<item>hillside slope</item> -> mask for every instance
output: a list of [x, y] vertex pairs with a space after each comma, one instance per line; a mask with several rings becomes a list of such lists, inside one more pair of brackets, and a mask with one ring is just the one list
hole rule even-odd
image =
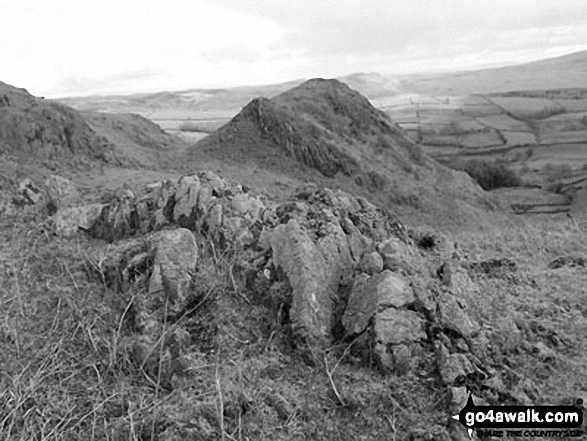
[[303, 182], [316, 181], [361, 195], [406, 216], [442, 224], [481, 222], [489, 210], [495, 210], [500, 204], [485, 192], [467, 175], [449, 170], [422, 153], [420, 147], [408, 139], [386, 114], [374, 108], [365, 97], [337, 80], [313, 79], [272, 99], [261, 98], [253, 100], [231, 121], [208, 137], [197, 143], [192, 150], [192, 157], [204, 154], [215, 156], [225, 162], [242, 164], [247, 163], [249, 168], [270, 169]]
[[104, 138], [100, 136], [90, 128], [78, 111], [57, 102], [36, 98], [23, 89], [15, 88], [4, 83], [0, 83], [0, 152], [9, 154], [24, 155], [28, 158], [35, 157], [46, 159], [58, 157], [71, 157], [75, 155], [105, 162], [114, 162], [114, 147]]
[[174, 166], [176, 154], [188, 148], [180, 139], [165, 132], [161, 127], [149, 120], [139, 115], [122, 113], [118, 114], [85, 111], [80, 113], [89, 126], [97, 133], [104, 137], [115, 146], [118, 154], [126, 159], [129, 163], [149, 167]]
[[112, 114], [77, 110], [62, 103], [33, 96], [24, 89], [17, 88], [0, 82], [0, 154], [6, 155], [2, 172], [12, 176], [20, 168], [26, 166], [74, 171], [84, 164], [83, 168], [99, 165], [106, 166], [143, 167], [156, 168], [177, 166], [177, 155], [181, 153], [188, 147], [182, 140], [163, 131], [158, 125], [147, 119], [137, 115], [127, 114]]

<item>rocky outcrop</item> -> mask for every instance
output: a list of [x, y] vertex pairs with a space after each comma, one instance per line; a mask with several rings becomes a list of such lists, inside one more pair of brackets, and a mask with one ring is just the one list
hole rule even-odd
[[372, 325], [374, 334], [375, 352], [381, 367], [384, 371], [404, 373], [408, 370], [413, 351], [418, 343], [426, 339], [424, 316], [410, 309], [416, 300], [411, 287], [407, 280], [395, 273], [385, 269], [384, 273], [371, 277], [363, 273], [356, 277], [347, 304], [347, 308], [341, 320], [348, 336], [353, 336], [364, 332]]
[[163, 305], [169, 313], [177, 314], [185, 306], [188, 290], [191, 280], [189, 274], [195, 270], [198, 256], [198, 250], [194, 235], [188, 230], [184, 228], [162, 231], [153, 236], [152, 243], [155, 256], [153, 264], [153, 270], [149, 282], [148, 295], [155, 304]]
[[329, 338], [332, 315], [332, 299], [335, 295], [339, 285], [334, 286], [331, 280], [332, 276], [326, 258], [316, 245], [301, 228], [295, 220], [291, 219], [287, 224], [278, 226], [273, 232], [271, 239], [271, 244], [273, 263], [276, 267], [282, 269], [293, 291], [290, 314], [295, 332], [313, 340], [325, 340]]

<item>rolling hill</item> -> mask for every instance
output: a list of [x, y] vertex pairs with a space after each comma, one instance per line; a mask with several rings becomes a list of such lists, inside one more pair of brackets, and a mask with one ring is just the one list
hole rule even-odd
[[416, 93], [430, 95], [454, 95], [481, 94], [522, 90], [554, 89], [567, 88], [581, 88], [586, 86], [585, 76], [587, 72], [587, 50], [567, 55], [518, 65], [472, 71], [458, 72], [445, 74], [427, 75], [418, 76], [414, 78], [405, 77], [401, 79], [399, 88], [402, 93]]

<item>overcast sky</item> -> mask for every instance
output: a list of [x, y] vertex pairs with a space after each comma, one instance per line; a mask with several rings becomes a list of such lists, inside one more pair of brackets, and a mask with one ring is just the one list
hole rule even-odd
[[583, 0], [234, 0], [0, 0], [0, 81], [29, 90], [34, 95], [52, 97], [79, 95], [126, 93], [281, 82], [299, 78], [332, 77], [357, 72], [404, 73], [470, 69], [536, 60], [587, 49], [587, 3]]

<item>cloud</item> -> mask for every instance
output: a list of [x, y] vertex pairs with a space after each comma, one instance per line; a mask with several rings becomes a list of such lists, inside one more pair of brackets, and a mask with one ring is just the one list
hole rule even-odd
[[500, 63], [523, 62], [587, 48], [587, 13], [582, 0], [555, 2], [544, 0], [353, 0], [302, 0], [283, 2], [272, 0], [149, 0], [88, 0], [80, 3], [67, 0], [1, 0], [0, 12], [4, 24], [0, 28], [0, 80], [29, 89], [34, 94], [45, 95], [130, 92], [269, 83], [316, 76], [331, 77], [359, 71], [401, 72], [473, 68]]
[[[482, 40], [484, 47], [492, 46], [502, 33], [518, 32], [530, 29], [544, 29], [585, 24], [587, 13], [582, 0], [569, 0], [561, 3], [543, 0], [434, 0], [372, 0], [368, 2], [352, 0], [334, 0], [283, 2], [271, 0], [217, 0], [217, 4], [273, 20], [289, 30], [282, 44], [289, 46], [301, 46], [311, 55], [362, 55], [400, 53], [411, 47], [421, 47], [430, 51], [457, 46], [464, 40]], [[515, 46], [516, 40], [509, 43]]]

